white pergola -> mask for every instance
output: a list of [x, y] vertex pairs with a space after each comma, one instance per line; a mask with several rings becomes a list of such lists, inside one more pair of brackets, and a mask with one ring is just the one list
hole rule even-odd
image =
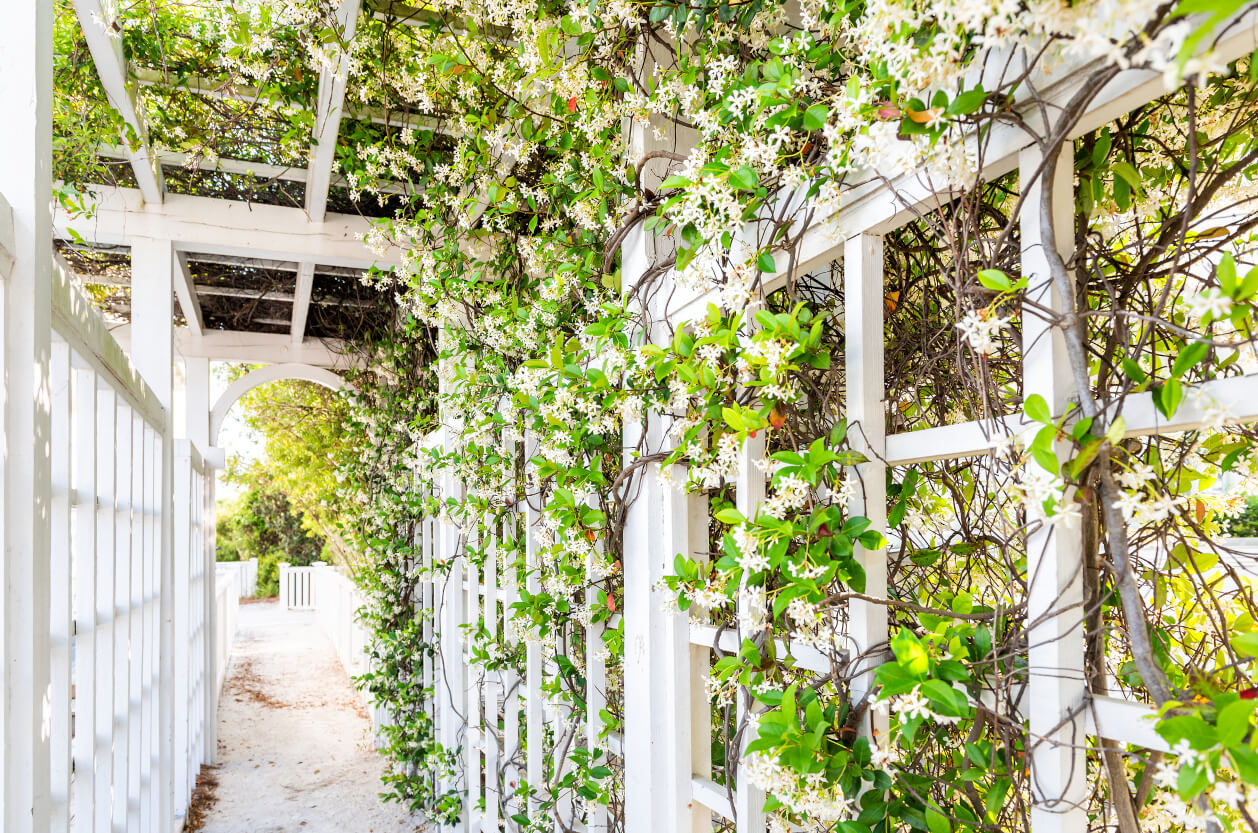
[[[308, 166], [302, 169], [224, 158], [201, 165], [182, 154], [154, 150], [136, 94], [140, 86], [167, 85], [206, 95], [257, 103], [259, 91], [201, 78], [166, 80], [160, 73], [132, 68], [124, 58], [119, 40], [108, 35], [102, 21], [111, 21], [112, 5], [98, 0], [75, 0], [73, 5], [107, 97], [139, 142], [99, 148], [101, 156], [128, 160], [138, 188], [102, 186], [92, 189], [96, 196], [90, 218], [72, 217], [58, 207], [53, 216], [53, 233], [58, 239], [105, 247], [129, 247], [133, 260], [132, 291], [142, 292], [141, 283], [152, 281], [172, 287], [188, 322], [175, 336], [176, 352], [199, 368], [199, 359], [336, 368], [349, 362], [337, 341], [312, 339], [307, 329], [316, 269], [388, 269], [400, 265], [400, 251], [372, 252], [363, 242], [372, 222], [360, 216], [328, 212], [329, 188], [345, 181], [333, 173], [335, 151], [344, 109], [348, 57], [343, 53], [335, 69], [324, 69], [319, 80]], [[296, 270], [293, 292], [267, 295], [268, 299], [292, 303], [287, 335], [209, 329], [203, 324], [198, 294], [224, 294], [194, 284], [188, 268], [189, 259]], [[162, 164], [196, 165], [200, 169], [304, 183], [304, 209], [168, 192], [162, 174]], [[344, 42], [351, 40], [361, 9], [361, 0], [345, 0], [336, 13], [336, 25]], [[149, 261], [149, 240], [171, 251], [170, 263]], [[354, 115], [393, 123], [418, 124], [415, 120], [369, 113]], [[122, 344], [139, 346], [138, 337], [125, 330], [117, 334]], [[415, 11], [402, 6], [397, 12], [412, 19]], [[166, 336], [144, 327], [144, 338]], [[400, 186], [384, 184], [385, 192], [400, 193]]]

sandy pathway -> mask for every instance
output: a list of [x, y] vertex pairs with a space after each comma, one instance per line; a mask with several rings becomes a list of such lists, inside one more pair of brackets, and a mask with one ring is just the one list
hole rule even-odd
[[397, 805], [378, 799], [383, 760], [371, 747], [368, 718], [334, 651], [312, 613], [283, 610], [275, 603], [242, 604], [235, 647], [219, 712], [219, 755], [217, 798], [207, 814], [203, 833], [411, 833], [426, 828]]

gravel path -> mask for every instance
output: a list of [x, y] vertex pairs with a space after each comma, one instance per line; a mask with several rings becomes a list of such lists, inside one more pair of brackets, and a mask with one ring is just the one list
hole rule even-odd
[[409, 817], [400, 806], [379, 800], [383, 760], [372, 748], [368, 718], [333, 649], [311, 612], [286, 611], [272, 602], [241, 605], [236, 641], [218, 717], [220, 766], [214, 771], [218, 784], [206, 817], [203, 833], [410, 833], [427, 829], [418, 818]]

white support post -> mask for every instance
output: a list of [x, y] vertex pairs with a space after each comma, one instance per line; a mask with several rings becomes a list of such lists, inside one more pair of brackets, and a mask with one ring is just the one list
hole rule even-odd
[[[765, 456], [765, 434], [761, 432], [755, 437], [748, 437], [740, 453], [735, 500], [738, 511], [749, 520], [755, 519], [766, 496], [766, 476], [754, 464]], [[738, 833], [764, 833], [767, 826], [767, 817], [764, 808], [766, 797], [764, 791], [752, 785], [746, 775], [742, 750], [756, 739], [753, 731], [745, 731], [737, 750], [737, 774], [734, 798], [735, 823]], [[737, 696], [737, 726], [744, 727], [753, 708], [754, 702], [750, 691], [740, 689]], [[740, 610], [738, 633], [739, 646], [746, 639], [754, 640], [763, 635], [743, 628], [743, 617]], [[740, 599], [738, 603], [740, 608], [744, 602]]]
[[195, 445], [199, 452], [207, 452], [211, 445], [210, 359], [198, 357], [185, 358], [185, 418], [186, 422], [185, 435]]
[[[886, 492], [884, 382], [884, 331], [883, 242], [880, 236], [861, 234], [847, 240], [844, 251], [845, 346], [847, 438], [852, 449], [865, 455], [868, 461], [848, 470], [854, 493], [847, 509], [851, 515], [863, 515], [871, 521], [870, 529], [882, 532], [886, 526]], [[850, 630], [862, 673], [853, 680], [852, 696], [857, 702], [873, 688], [873, 669], [880, 664], [888, 637], [888, 608], [854, 599], [850, 604]], [[865, 593], [882, 598], [888, 594], [886, 550], [871, 551], [858, 544], [854, 550], [866, 573]], [[888, 732], [888, 719], [871, 708], [868, 729], [875, 738]]]
[[307, 320], [312, 297], [314, 272], [315, 264], [311, 262], [302, 262], [298, 268], [291, 317], [290, 334], [294, 344], [301, 344], [304, 340], [307, 324]]
[[160, 740], [159, 768], [163, 782], [160, 788], [158, 813], [163, 825], [171, 825], [173, 818], [173, 772], [175, 703], [173, 697], [173, 655], [180, 648], [174, 644], [173, 615], [173, 511], [172, 498], [173, 452], [171, 416], [174, 354], [173, 293], [178, 265], [171, 240], [136, 237], [132, 244], [132, 316], [133, 340], [130, 351], [133, 364], [165, 408], [165, 421], [161, 427], [160, 504], [158, 508], [160, 523], [157, 551], [160, 555], [160, 698], [159, 710]]
[[316, 113], [305, 198], [307, 212], [312, 223], [322, 223], [326, 215], [327, 200], [343, 108], [349, 65], [349, 47], [355, 32], [362, 0], [342, 0], [336, 14], [333, 49], [339, 53], [335, 70], [325, 69], [320, 73]]
[[[1085, 830], [1087, 826], [1086, 725], [1082, 706], [1087, 695], [1084, 634], [1082, 537], [1078, 528], [1041, 526], [1027, 534], [1028, 606], [1028, 694], [1030, 703], [1031, 827], [1033, 833]], [[1065, 308], [1065, 301], [1054, 288], [1041, 241], [1041, 188], [1053, 188], [1053, 214], [1050, 218], [1062, 258], [1070, 257], [1073, 238], [1073, 183], [1072, 146], [1066, 142], [1052, 182], [1031, 181], [1043, 158], [1038, 148], [1027, 148], [1019, 157], [1024, 199], [1021, 220], [1023, 274], [1028, 283], [1028, 298], [1057, 312]], [[1042, 395], [1054, 415], [1064, 413], [1071, 404], [1071, 374], [1063, 333], [1028, 306], [1023, 309], [1023, 396]]]
[[[486, 672], [484, 686], [484, 729], [485, 809], [482, 830], [496, 833], [499, 829], [501, 792], [499, 788], [499, 705], [500, 697], [499, 672]], [[488, 638], [492, 642], [497, 638], [499, 614], [498, 573], [498, 542], [501, 534], [495, 529], [488, 536], [484, 567], [484, 585], [485, 589], [483, 615]]]
[[50, 823], [50, 765], [48, 727], [45, 714], [50, 682], [50, 476], [49, 441], [52, 231], [49, 213], [51, 197], [53, 3], [19, 3], [6, 10], [5, 24], [0, 30], [0, 50], [4, 68], [0, 75], [0, 105], [13, 126], [5, 138], [6, 161], [0, 168], [0, 192], [12, 210], [12, 268], [4, 282], [0, 326], [2, 330], [4, 381], [2, 418], [4, 443], [2, 536], [4, 540], [0, 608], [3, 626], [2, 725], [3, 768], [0, 772], [0, 827], [6, 830], [45, 830]]

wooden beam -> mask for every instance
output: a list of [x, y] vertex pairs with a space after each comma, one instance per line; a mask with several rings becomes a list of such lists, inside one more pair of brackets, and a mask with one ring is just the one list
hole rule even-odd
[[160, 211], [146, 211], [141, 193], [133, 189], [94, 185], [97, 196], [91, 218], [71, 217], [58, 205], [54, 217], [54, 236], [63, 239], [76, 239], [69, 231], [71, 227], [85, 240], [100, 245], [130, 245], [133, 236], [166, 237], [175, 241], [177, 250], [238, 257], [313, 262], [335, 266], [365, 269], [375, 266], [387, 269], [401, 264], [401, 250], [391, 247], [382, 255], [375, 255], [360, 239], [372, 230], [373, 220], [354, 215], [328, 214], [322, 223], [309, 223], [303, 209], [256, 204], [206, 197], [170, 194]]
[[204, 326], [201, 308], [188, 266], [186, 252], [175, 252], [176, 266], [174, 277], [174, 289], [179, 301], [190, 331], [198, 337], [204, 333]]
[[301, 344], [304, 339], [313, 287], [314, 265], [308, 262], [302, 264], [298, 271], [294, 305], [291, 316], [290, 331], [291, 338], [295, 344]]
[[[138, 85], [181, 90], [207, 97], [250, 104], [270, 101], [258, 88], [245, 84], [234, 83], [229, 79], [217, 79], [192, 76], [169, 78], [162, 72], [135, 67], [132, 71]], [[399, 128], [427, 129], [445, 135], [459, 137], [466, 134], [461, 129], [448, 124], [442, 119], [429, 116], [396, 112], [377, 107], [346, 108], [349, 118]], [[296, 102], [275, 102], [281, 110], [310, 110], [309, 106]]]
[[134, 133], [135, 138], [129, 142], [127, 135], [122, 137], [129, 147], [128, 156], [144, 199], [149, 203], [160, 204], [163, 200], [165, 190], [161, 172], [149, 146], [147, 126], [141, 109], [137, 107], [133, 91], [128, 83], [128, 67], [122, 52], [121, 39], [111, 36], [109, 29], [118, 25], [115, 14], [107, 11], [101, 0], [74, 0], [74, 7], [100, 80], [110, 104], [121, 116]]
[[312, 222], [322, 222], [326, 214], [327, 198], [334, 164], [349, 68], [349, 50], [356, 28], [362, 0], [343, 0], [336, 14], [336, 40], [332, 46], [338, 53], [335, 69], [325, 67], [320, 74], [308, 175], [305, 197], [306, 210]]
[[[192, 172], [206, 171], [253, 177], [259, 180], [274, 180], [301, 183], [307, 183], [309, 172], [306, 168], [268, 164], [229, 158], [211, 158], [182, 152], [159, 150], [153, 154], [161, 165], [177, 166]], [[103, 144], [96, 148], [97, 155], [103, 158], [127, 159], [131, 156], [127, 149], [113, 145]], [[375, 186], [381, 193], [394, 194], [407, 194], [411, 192], [405, 183], [381, 179]], [[349, 188], [350, 184], [344, 176], [334, 174], [330, 179], [330, 185]]]

